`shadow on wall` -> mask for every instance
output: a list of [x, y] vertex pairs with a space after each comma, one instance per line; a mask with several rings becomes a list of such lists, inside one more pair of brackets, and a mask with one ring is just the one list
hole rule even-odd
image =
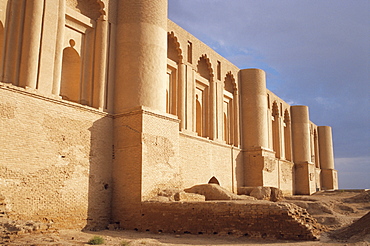
[[[235, 159], [234, 157], [235, 163], [234, 171], [235, 177], [232, 179], [236, 180], [236, 184], [234, 185], [234, 189], [237, 187], [241, 187], [245, 186], [245, 182], [244, 177], [245, 179], [244, 171], [244, 167], [243, 156], [242, 152], [238, 152], [236, 155]], [[237, 190], [233, 190], [234, 193], [237, 193]], [[235, 152], [233, 149], [232, 152], [233, 150], [235, 154]]]
[[87, 222], [84, 229], [89, 230], [106, 229], [111, 217], [111, 207], [112, 185], [112, 172], [113, 146], [112, 136], [113, 126], [113, 119], [109, 117], [103, 117], [93, 123], [93, 126], [89, 128], [91, 142], [89, 160], [89, 180], [88, 197]]

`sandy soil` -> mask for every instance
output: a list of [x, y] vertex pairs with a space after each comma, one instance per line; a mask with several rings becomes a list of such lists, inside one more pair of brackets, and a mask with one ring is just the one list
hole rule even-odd
[[268, 240], [264, 239], [256, 240], [244, 237], [210, 235], [168, 234], [157, 234], [132, 231], [111, 231], [107, 230], [95, 232], [84, 232], [73, 230], [61, 230], [55, 233], [47, 234], [31, 234], [18, 236], [9, 241], [4, 243], [4, 245], [32, 245], [36, 246], [43, 245], [88, 245], [87, 242], [93, 237], [97, 235], [105, 239], [105, 245], [128, 245], [132, 246], [139, 245], [192, 245], [196, 246], [213, 245], [221, 246], [244, 245], [348, 245], [370, 245], [370, 213], [366, 214], [370, 211], [370, 191], [362, 192], [335, 191], [333, 192], [320, 192], [310, 196], [299, 196], [287, 197], [286, 200], [307, 209], [309, 213], [321, 223], [328, 227], [328, 231], [322, 234], [320, 241], [296, 241]]

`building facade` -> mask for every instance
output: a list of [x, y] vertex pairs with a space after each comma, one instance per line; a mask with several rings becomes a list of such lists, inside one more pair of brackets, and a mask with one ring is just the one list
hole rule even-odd
[[284, 194], [311, 194], [319, 190], [338, 189], [337, 173], [334, 164], [331, 127], [319, 126], [310, 121], [308, 106], [291, 106], [267, 89], [265, 72], [259, 69], [240, 69], [167, 18], [167, 0], [0, 0], [0, 132], [2, 147], [0, 151], [0, 193], [5, 199], [9, 213], [13, 218], [52, 221], [62, 228], [105, 227], [110, 221], [119, 222], [124, 228], [141, 215], [138, 208], [142, 202], [157, 194], [158, 190], [171, 187], [184, 188], [203, 183], [215, 182], [235, 193], [242, 187], [270, 186], [280, 188]]

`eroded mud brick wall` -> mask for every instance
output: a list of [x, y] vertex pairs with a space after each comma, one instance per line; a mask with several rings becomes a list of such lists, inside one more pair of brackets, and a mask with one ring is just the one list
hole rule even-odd
[[178, 233], [236, 235], [242, 235], [254, 238], [275, 238], [282, 239], [313, 240], [317, 239], [320, 231], [320, 226], [315, 220], [308, 216], [306, 211], [294, 205], [285, 203], [255, 202], [228, 202], [216, 201], [214, 202], [169, 202], [165, 203], [151, 202], [144, 202], [142, 205], [141, 224], [137, 224], [137, 230], [156, 232]]
[[0, 150], [0, 185], [1, 195], [5, 198], [8, 214], [12, 219], [18, 219], [54, 222], [56, 227], [63, 228], [105, 227], [110, 217], [111, 177], [111, 163], [112, 153], [111, 130], [112, 119], [93, 109], [60, 100], [49, 98], [33, 93], [28, 93], [27, 90], [9, 85], [1, 84], [0, 102], [0, 133], [2, 146]]

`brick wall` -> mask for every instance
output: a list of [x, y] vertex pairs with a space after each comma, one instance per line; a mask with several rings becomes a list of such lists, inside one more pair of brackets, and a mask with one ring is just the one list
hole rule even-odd
[[164, 203], [154, 202], [142, 202], [141, 223], [136, 225], [136, 229], [140, 231], [175, 233], [234, 235], [255, 238], [290, 239], [301, 240], [314, 240], [318, 238], [322, 227], [313, 218], [309, 216], [305, 210], [293, 204], [255, 201], [241, 202], [243, 201], [216, 201], [210, 202], [168, 202]]
[[240, 149], [221, 143], [210, 141], [205, 138], [183, 134], [180, 134], [179, 148], [180, 150], [179, 155], [180, 167], [184, 188], [188, 188], [194, 185], [207, 183], [213, 176], [217, 178], [221, 186], [222, 186], [236, 193], [237, 187], [243, 186], [244, 179], [242, 154]]
[[32, 220], [47, 222], [54, 222], [55, 226], [61, 228], [105, 227], [110, 217], [112, 136], [111, 131], [112, 120], [103, 113], [85, 106], [63, 101], [57, 98], [45, 97], [35, 92], [5, 84], [0, 84], [0, 133], [2, 146], [0, 150], [0, 189], [5, 199], [9, 217], [16, 219]]

